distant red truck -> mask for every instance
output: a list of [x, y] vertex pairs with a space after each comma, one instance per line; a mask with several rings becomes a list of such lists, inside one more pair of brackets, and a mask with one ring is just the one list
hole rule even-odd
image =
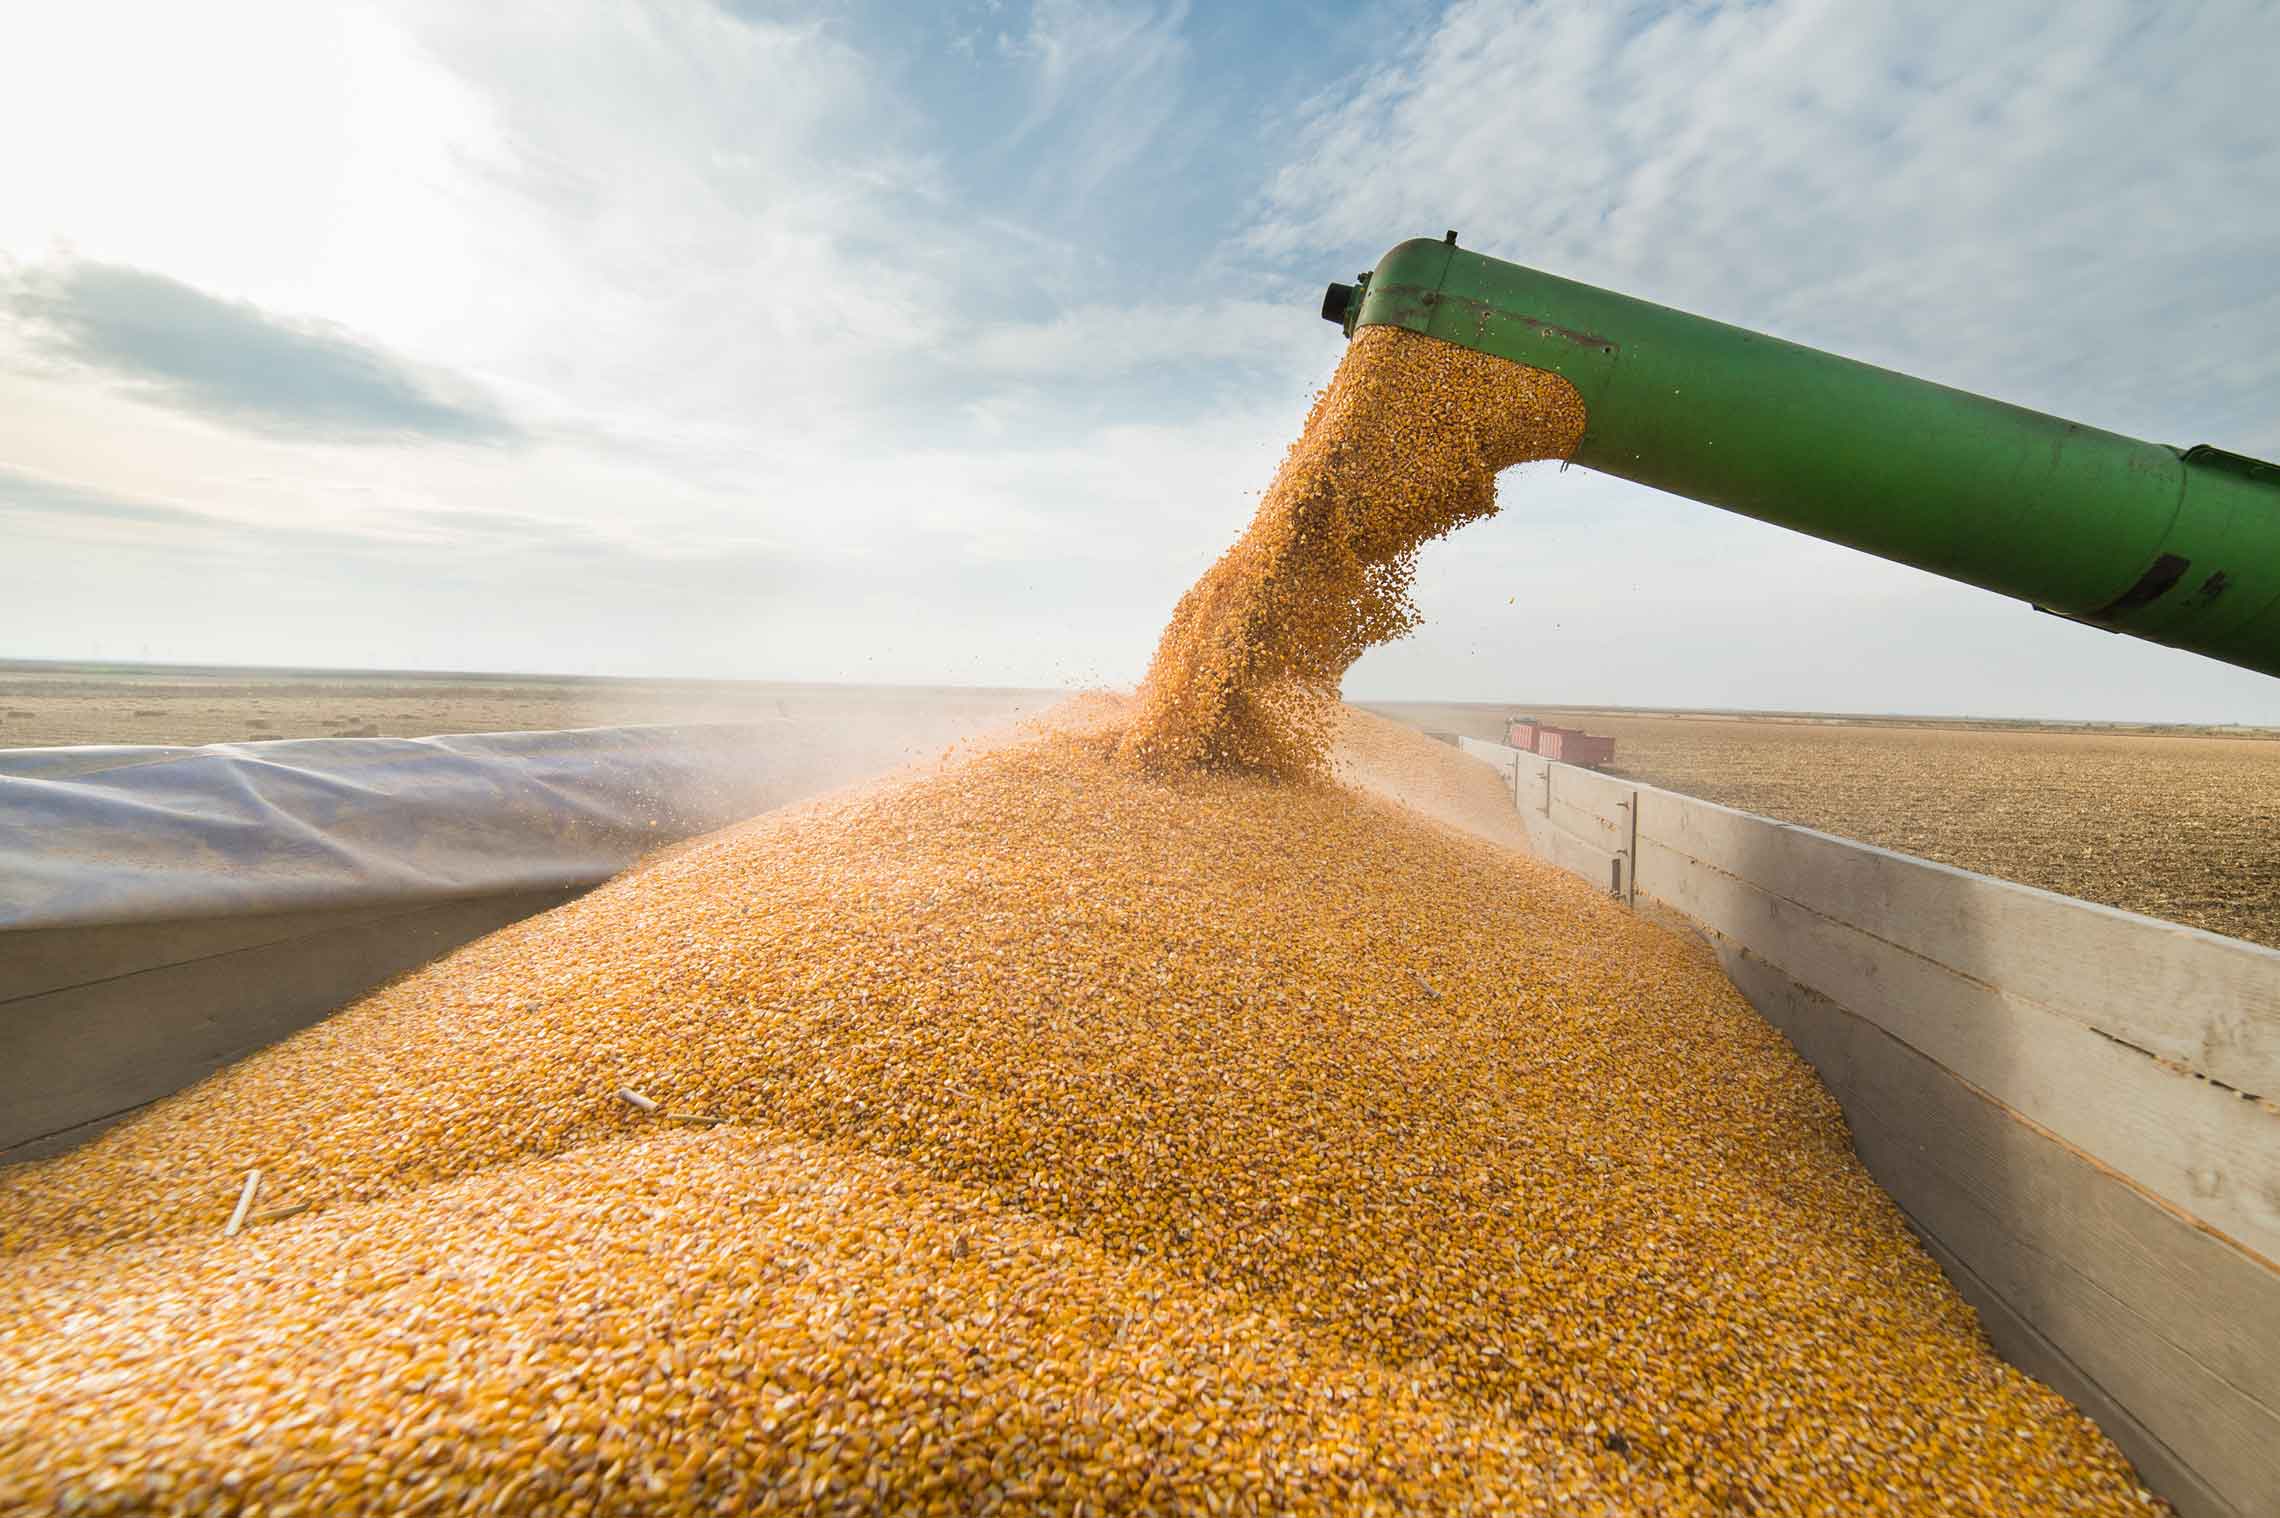
[[1610, 737], [1591, 735], [1580, 730], [1549, 725], [1532, 718], [1515, 717], [1508, 721], [1507, 745], [1523, 751], [1536, 753], [1557, 762], [1595, 768], [1611, 763], [1614, 755], [1614, 740]]
[[1535, 753], [1557, 762], [1595, 768], [1611, 763], [1614, 753], [1614, 741], [1611, 737], [1591, 735], [1578, 730], [1559, 728], [1541, 728], [1539, 732]]

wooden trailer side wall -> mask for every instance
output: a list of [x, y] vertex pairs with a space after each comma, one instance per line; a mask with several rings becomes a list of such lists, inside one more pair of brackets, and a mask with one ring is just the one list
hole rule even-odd
[[1643, 907], [1678, 913], [1717, 951], [1737, 986], [1816, 1068], [1845, 1109], [1858, 1152], [1977, 1310], [1998, 1349], [2093, 1415], [2187, 1518], [2246, 1518], [2280, 1511], [2280, 1105], [2280, 952], [1907, 857], [1469, 738], [1459, 745], [1506, 775], [1537, 855]]

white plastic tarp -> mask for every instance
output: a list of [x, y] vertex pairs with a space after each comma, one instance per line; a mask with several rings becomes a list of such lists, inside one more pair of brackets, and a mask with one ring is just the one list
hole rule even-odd
[[0, 930], [21, 930], [446, 898], [596, 884], [658, 846], [720, 827], [812, 788], [834, 761], [809, 724], [785, 723], [652, 726], [403, 739], [310, 739], [187, 747], [83, 747], [0, 751]]

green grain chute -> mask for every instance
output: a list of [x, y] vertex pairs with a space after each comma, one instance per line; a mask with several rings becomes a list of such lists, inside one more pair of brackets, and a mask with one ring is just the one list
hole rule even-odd
[[1399, 243], [1356, 285], [1332, 284], [1322, 314], [1345, 327], [1392, 324], [1566, 377], [1585, 401], [1589, 424], [1572, 462], [2019, 598], [2076, 620], [2280, 676], [2280, 466], [2205, 446], [2182, 449], [2135, 440], [1458, 249], [1452, 236]]

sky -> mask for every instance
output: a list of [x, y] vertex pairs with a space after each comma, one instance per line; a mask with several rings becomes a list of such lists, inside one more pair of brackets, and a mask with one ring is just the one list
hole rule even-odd
[[[2280, 456], [2280, 120], [2268, 107], [2280, 9], [2255, 0], [2201, 4], [1453, 3], [1190, 5], [1051, 0], [545, 0], [140, 4], [77, 0], [11, 16], [0, 70], [0, 656], [1073, 687], [1134, 682], [1177, 595], [1236, 537], [1344, 347], [1318, 301], [1401, 239], [1456, 228], [1478, 250], [2135, 436]], [[2022, 604], [1587, 471], [1531, 464], [1504, 476], [1501, 514], [1425, 551], [1418, 633], [1356, 665], [1348, 696], [2280, 723], [2280, 681], [2038, 615]]]

